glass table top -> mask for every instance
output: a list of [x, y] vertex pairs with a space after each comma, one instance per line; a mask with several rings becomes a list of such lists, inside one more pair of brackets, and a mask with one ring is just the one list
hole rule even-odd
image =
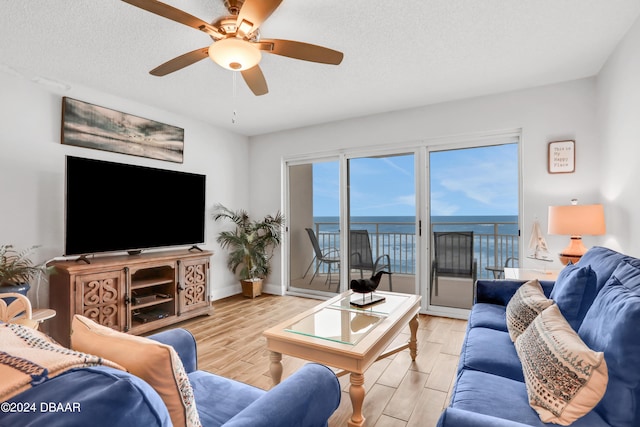
[[355, 345], [371, 331], [375, 325], [379, 323], [384, 317], [380, 315], [360, 313], [354, 311], [346, 310], [331, 307], [327, 307], [316, 312], [285, 328], [286, 331], [346, 344]]
[[284, 331], [346, 344], [354, 345], [361, 341], [371, 330], [394, 310], [407, 300], [407, 296], [399, 295], [374, 293], [378, 296], [384, 296], [385, 300], [362, 308], [352, 305], [352, 301], [362, 303], [372, 296], [354, 293], [345, 296], [328, 306], [286, 327]]

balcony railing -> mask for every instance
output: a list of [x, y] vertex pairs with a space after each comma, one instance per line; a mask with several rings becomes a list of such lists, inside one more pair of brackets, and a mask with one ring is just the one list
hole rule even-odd
[[[494, 272], [486, 268], [490, 266], [504, 267], [509, 258], [518, 260], [518, 239], [516, 222], [435, 222], [431, 224], [432, 231], [474, 231], [474, 256], [477, 262], [477, 278], [494, 278]], [[416, 268], [416, 249], [418, 240], [415, 231], [415, 222], [351, 222], [351, 229], [368, 229], [374, 258], [383, 254], [388, 254], [391, 260], [392, 273], [405, 274], [415, 274]], [[334, 222], [318, 222], [313, 225], [322, 250], [333, 248], [340, 249], [339, 225]]]

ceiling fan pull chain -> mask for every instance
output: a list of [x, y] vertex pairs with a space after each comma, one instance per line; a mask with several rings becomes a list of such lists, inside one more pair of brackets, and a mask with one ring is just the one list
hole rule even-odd
[[236, 102], [237, 98], [237, 76], [238, 72], [234, 71], [233, 73], [232, 71], [233, 76], [232, 91], [232, 110], [233, 108], [232, 117], [232, 121], [231, 119], [232, 124], [235, 124], [237, 120]]

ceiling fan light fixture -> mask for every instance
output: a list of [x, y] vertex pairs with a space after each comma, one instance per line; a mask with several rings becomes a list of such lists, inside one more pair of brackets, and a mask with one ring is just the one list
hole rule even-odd
[[261, 51], [248, 42], [235, 37], [231, 37], [214, 42], [208, 49], [208, 54], [212, 60], [222, 67], [232, 71], [242, 71], [253, 67], [259, 63], [261, 59]]

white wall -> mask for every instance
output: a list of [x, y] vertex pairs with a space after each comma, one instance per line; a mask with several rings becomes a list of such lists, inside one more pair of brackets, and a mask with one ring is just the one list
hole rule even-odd
[[[640, 63], [640, 23], [636, 23], [606, 64], [598, 77], [527, 90], [470, 99], [366, 117], [254, 137], [249, 140], [206, 124], [145, 105], [77, 86], [66, 92], [40, 85], [16, 76], [0, 73], [0, 204], [0, 241], [22, 248], [35, 244], [42, 245], [35, 261], [45, 261], [63, 253], [64, 156], [68, 154], [207, 174], [207, 207], [220, 201], [231, 208], [248, 207], [253, 216], [273, 213], [281, 207], [281, 161], [283, 156], [425, 140], [439, 137], [516, 128], [523, 129], [522, 154], [523, 167], [522, 218], [523, 242], [528, 242], [532, 220], [537, 216], [545, 230], [547, 205], [565, 203], [575, 196], [583, 203], [604, 202], [608, 232], [604, 238], [585, 236], [585, 245], [603, 244], [640, 257], [640, 231], [633, 214], [640, 206], [635, 190], [640, 178], [637, 164], [640, 134]], [[67, 96], [185, 128], [185, 162], [180, 164], [60, 145], [61, 96]], [[214, 241], [220, 224], [214, 224], [208, 215], [206, 248], [217, 251], [212, 260], [212, 293], [214, 299], [240, 292], [235, 279], [226, 269], [224, 254]], [[547, 142], [562, 139], [576, 139], [576, 173], [550, 176], [546, 170]], [[546, 236], [551, 252], [556, 254], [567, 244], [565, 236]], [[270, 284], [272, 291], [280, 282], [280, 267], [276, 256]], [[37, 299], [39, 306], [46, 306], [48, 288], [45, 280]]]
[[606, 206], [608, 234], [607, 246], [640, 258], [640, 225], [636, 216], [640, 210], [640, 198], [638, 192], [640, 181], [640, 54], [640, 20], [638, 20], [608, 60], [598, 77], [597, 84], [598, 113], [601, 143], [603, 147], [602, 166], [602, 191]]
[[[18, 76], [0, 73], [0, 242], [13, 244], [18, 250], [34, 245], [42, 245], [33, 259], [38, 263], [62, 255], [64, 243], [64, 164], [66, 154], [160, 168], [207, 174], [207, 193], [206, 244], [202, 247], [217, 251], [212, 258], [212, 296], [218, 298], [241, 292], [238, 283], [227, 270], [224, 255], [215, 241], [220, 224], [214, 224], [211, 218], [211, 208], [218, 201], [233, 207], [248, 206], [247, 185], [248, 139], [194, 120], [124, 99], [76, 86], [67, 91], [37, 84]], [[60, 142], [61, 109], [62, 95], [91, 103], [185, 128], [184, 164], [181, 164], [63, 145]], [[34, 305], [45, 307], [48, 300], [48, 284], [45, 278], [38, 284], [34, 283], [29, 295]], [[115, 201], [105, 201], [105, 205], [113, 205]]]
[[[352, 149], [358, 147], [404, 143], [454, 135], [472, 134], [507, 129], [521, 128], [523, 137], [521, 149], [523, 162], [522, 217], [523, 242], [528, 243], [533, 220], [537, 217], [546, 231], [548, 205], [554, 204], [568, 204], [571, 199], [577, 197], [581, 203], [601, 202], [598, 189], [600, 181], [600, 143], [597, 133], [595, 114], [595, 79], [590, 78], [555, 85], [476, 98], [371, 116], [254, 137], [250, 138], [250, 161], [252, 169], [261, 171], [251, 176], [251, 210], [257, 212], [276, 211], [280, 206], [281, 158], [289, 155]], [[547, 145], [549, 141], [571, 139], [576, 141], [576, 172], [571, 174], [547, 174]], [[559, 253], [568, 243], [567, 236], [548, 236], [547, 241], [551, 254]], [[280, 283], [279, 266], [275, 265], [270, 284]], [[600, 238], [588, 236], [584, 238], [586, 246], [599, 245]], [[523, 266], [530, 266], [532, 261], [523, 258]], [[552, 267], [561, 268], [558, 261]]]

